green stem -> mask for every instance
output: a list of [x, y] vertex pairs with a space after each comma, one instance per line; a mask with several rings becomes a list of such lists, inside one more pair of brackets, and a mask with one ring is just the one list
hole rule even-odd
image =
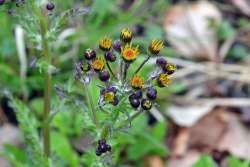
[[[51, 86], [52, 78], [51, 74], [48, 69], [45, 71], [44, 78], [44, 105], [43, 120], [44, 124], [43, 133], [43, 140], [44, 154], [48, 159], [50, 155], [50, 127], [49, 118], [51, 107]], [[44, 16], [41, 10], [36, 5], [34, 0], [30, 3], [32, 3], [32, 8], [36, 16], [38, 17], [39, 21], [41, 34], [42, 40], [42, 48], [43, 46], [42, 54], [45, 58], [47, 62], [49, 65], [52, 63], [52, 59], [49, 46], [49, 42], [46, 36], [48, 29], [48, 23], [47, 16]]]
[[125, 120], [118, 125], [117, 129], [121, 129], [122, 128], [128, 124], [136, 118], [142, 113], [143, 113], [143, 110], [139, 110], [141, 111], [138, 111], [135, 113], [129, 118]]
[[113, 77], [115, 78], [113, 79], [117, 79], [113, 71], [112, 70], [112, 69], [108, 62], [106, 60], [106, 64], [108, 68], [108, 69]]
[[89, 88], [84, 84], [85, 91], [86, 93], [86, 97], [88, 102], [88, 106], [91, 110], [93, 117], [93, 122], [95, 123], [96, 127], [100, 126], [98, 124], [96, 113], [96, 112], [93, 100], [90, 93]]
[[121, 60], [120, 65], [120, 78], [119, 78], [122, 83], [123, 77], [123, 68], [124, 64], [123, 60]]
[[127, 73], [129, 66], [129, 64], [125, 62], [124, 66], [123, 75], [123, 83], [125, 83], [127, 77]]
[[150, 57], [151, 56], [148, 56], [137, 69], [134, 73], [134, 75], [133, 76], [137, 74], [142, 68], [145, 64], [145, 63], [149, 61]]

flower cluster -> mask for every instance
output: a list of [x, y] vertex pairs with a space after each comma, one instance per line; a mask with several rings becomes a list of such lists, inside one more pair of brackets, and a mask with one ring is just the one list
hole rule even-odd
[[96, 150], [96, 154], [97, 156], [101, 156], [102, 154], [108, 152], [106, 151], [110, 152], [111, 150], [111, 146], [108, 144], [107, 144], [105, 139], [102, 139], [98, 141], [98, 146]]
[[[76, 78], [82, 81], [86, 84], [90, 82], [93, 77], [97, 77], [105, 85], [97, 85], [101, 90], [98, 104], [100, 111], [108, 111], [103, 108], [109, 105], [108, 112], [110, 115], [110, 106], [114, 108], [123, 105], [129, 105], [131, 109], [140, 112], [150, 110], [154, 105], [157, 98], [157, 87], [167, 87], [171, 82], [171, 75], [176, 71], [176, 65], [169, 63], [162, 57], [156, 59], [157, 68], [154, 68], [152, 73], [147, 77], [144, 75], [140, 75], [140, 71], [147, 62], [152, 58], [157, 57], [163, 47], [163, 40], [153, 39], [149, 44], [147, 54], [143, 62], [134, 69], [131, 68], [131, 63], [132, 65], [141, 54], [139, 45], [134, 45], [133, 40], [133, 34], [131, 30], [125, 27], [120, 34], [120, 39], [113, 42], [112, 38], [106, 37], [99, 40], [99, 49], [86, 49], [84, 53], [84, 59], [81, 63], [76, 63], [75, 70], [75, 78]], [[103, 154], [107, 149], [102, 150], [102, 145], [106, 145], [100, 142], [96, 152], [97, 156]]]

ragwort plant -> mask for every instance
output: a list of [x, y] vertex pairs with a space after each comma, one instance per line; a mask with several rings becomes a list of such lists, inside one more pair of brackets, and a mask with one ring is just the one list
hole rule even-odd
[[[133, 32], [128, 28], [123, 28], [120, 34], [120, 39], [113, 42], [112, 38], [106, 37], [99, 40], [99, 49], [88, 49], [84, 52], [83, 59], [79, 62], [75, 63], [74, 70], [74, 77], [78, 84], [84, 88], [89, 107], [89, 111], [96, 130], [94, 135], [96, 139], [96, 155], [104, 159], [106, 155], [109, 156], [112, 151], [112, 147], [109, 143], [112, 139], [116, 132], [123, 131], [131, 127], [131, 122], [141, 114], [147, 112], [155, 105], [155, 101], [157, 97], [157, 91], [156, 87], [167, 87], [171, 82], [171, 76], [175, 71], [177, 67], [173, 64], [168, 62], [162, 57], [158, 56], [163, 46], [164, 48], [163, 41], [155, 39], [150, 42], [147, 51], [147, 55], [142, 63], [137, 68], [132, 68], [132, 65], [141, 54], [140, 46], [133, 43]], [[151, 58], [157, 56], [156, 63], [155, 61], [156, 66], [146, 79], [139, 75], [142, 68], [148, 63]], [[100, 90], [98, 102], [95, 102], [92, 98], [90, 90], [90, 85], [95, 84], [96, 78], [100, 83], [95, 86]], [[98, 117], [98, 113], [102, 113], [106, 115], [105, 120]], [[112, 68], [116, 63], [119, 68]]]
[[[62, 13], [55, 13], [55, 5], [52, 1], [42, 0], [0, 0], [1, 12], [7, 12], [11, 17], [15, 17], [25, 31], [30, 43], [33, 47], [32, 49], [36, 51], [39, 55], [36, 59], [36, 66], [44, 76], [44, 91], [43, 122], [40, 123], [30, 115], [32, 114], [27, 106], [19, 100], [15, 99], [9, 94], [12, 102], [11, 103], [12, 107], [17, 111], [17, 117], [27, 145], [27, 150], [28, 156], [26, 161], [21, 163], [13, 159], [13, 156], [6, 157], [16, 166], [35, 166], [39, 167], [50, 166], [54, 166], [50, 154], [51, 150], [50, 145], [50, 125], [52, 117], [51, 110], [52, 74], [57, 70], [52, 64], [53, 58], [52, 49], [52, 43], [56, 40], [58, 35], [61, 31], [68, 20], [75, 16], [90, 12], [88, 8], [83, 8], [71, 9]], [[41, 145], [39, 140], [39, 136], [36, 131], [38, 128], [42, 128], [43, 144]]]
[[[147, 78], [143, 78], [140, 74], [141, 70], [149, 61], [153, 57], [157, 56], [163, 47], [163, 41], [156, 39], [151, 41], [147, 50], [147, 56], [140, 66], [134, 69], [132, 65], [140, 55], [141, 51], [140, 47], [132, 42], [133, 36], [131, 29], [126, 28], [121, 31], [120, 40], [113, 41], [108, 37], [102, 38], [99, 43], [99, 50], [95, 49], [87, 49], [84, 53], [84, 60], [75, 64], [74, 75], [78, 85], [84, 88], [84, 94], [86, 97], [87, 107], [83, 104], [84, 114], [88, 114], [89, 116], [84, 115], [84, 123], [89, 122], [88, 118], [92, 118], [93, 125], [91, 123], [85, 126], [89, 131], [90, 135], [94, 137], [96, 148], [95, 154], [101, 161], [96, 163], [102, 166], [111, 164], [104, 159], [112, 154], [112, 145], [111, 140], [119, 132], [127, 131], [131, 126], [131, 122], [140, 115], [148, 111], [154, 106], [157, 95], [156, 87], [167, 87], [171, 82], [171, 76], [174, 72], [176, 68], [174, 64], [168, 63], [163, 57], [157, 58], [156, 62], [157, 66]], [[27, 106], [19, 100], [12, 97], [12, 106], [17, 112], [17, 116], [27, 144], [27, 157], [21, 162], [16, 161], [10, 154], [8, 158], [16, 166], [58, 166], [56, 158], [51, 154], [50, 141], [50, 128], [52, 120], [59, 111], [52, 113], [51, 102], [51, 90], [52, 75], [56, 69], [52, 64], [53, 57], [51, 43], [56, 40], [57, 35], [62, 29], [68, 18], [77, 15], [87, 13], [88, 9], [73, 9], [60, 14], [55, 14], [55, 10], [56, 6], [51, 2], [31, 0], [32, 1], [15, 1], [18, 7], [8, 12], [19, 20], [36, 51], [40, 54], [36, 63], [40, 70], [44, 75], [44, 107], [43, 122], [41, 123], [35, 119]], [[96, 78], [103, 83], [95, 86], [100, 90], [99, 98], [96, 102], [89, 88], [96, 83]], [[38, 128], [42, 128], [43, 144], [40, 144], [39, 136], [36, 132]], [[62, 102], [64, 106], [71, 101], [78, 101], [69, 98]], [[66, 96], [62, 90], [57, 89], [59, 96]], [[1, 1], [1, 5], [9, 4], [15, 2], [5, 1]], [[83, 103], [74, 103], [78, 107]], [[105, 114], [105, 117], [99, 116], [99, 113]], [[115, 63], [120, 68], [113, 68]]]

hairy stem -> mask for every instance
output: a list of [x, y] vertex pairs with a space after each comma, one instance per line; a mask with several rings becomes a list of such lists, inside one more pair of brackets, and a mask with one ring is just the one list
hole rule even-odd
[[[51, 74], [48, 69], [45, 71], [44, 78], [44, 103], [43, 120], [44, 124], [43, 131], [43, 142], [44, 154], [48, 159], [50, 155], [50, 125], [49, 118], [51, 107], [51, 86], [52, 78]], [[48, 29], [48, 23], [47, 16], [43, 15], [42, 10], [34, 3], [37, 3], [33, 0], [32, 2], [31, 0], [32, 6], [32, 8], [34, 13], [37, 17], [39, 21], [40, 31], [41, 31], [42, 43], [43, 51], [42, 49], [42, 54], [45, 58], [47, 62], [48, 66], [49, 65], [52, 63], [52, 59], [49, 46], [49, 42], [46, 36]]]

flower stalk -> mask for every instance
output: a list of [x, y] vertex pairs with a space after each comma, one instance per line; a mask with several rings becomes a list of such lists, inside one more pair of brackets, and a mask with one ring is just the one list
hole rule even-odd
[[90, 93], [88, 86], [85, 84], [84, 83], [84, 87], [87, 100], [88, 104], [88, 108], [91, 110], [93, 118], [93, 121], [97, 128], [99, 126], [96, 114], [96, 112], [93, 100]]
[[[50, 125], [49, 118], [51, 107], [51, 89], [52, 77], [50, 71], [49, 73], [49, 69], [47, 69], [44, 74], [44, 103], [43, 120], [44, 124], [43, 129], [43, 142], [44, 154], [46, 158], [49, 158], [50, 154]], [[45, 58], [48, 65], [49, 65], [52, 63], [52, 59], [49, 46], [49, 42], [46, 36], [46, 35], [48, 31], [48, 20], [47, 16], [43, 15], [43, 12], [36, 6], [35, 1], [32, 1], [32, 6], [33, 10], [37, 17], [39, 21], [42, 40], [42, 54]]]
[[138, 74], [138, 73], [147, 62], [149, 61], [150, 57], [151, 56], [147, 56], [143, 62], [141, 64], [136, 70], [137, 71], [135, 71], [133, 76], [137, 74]]

